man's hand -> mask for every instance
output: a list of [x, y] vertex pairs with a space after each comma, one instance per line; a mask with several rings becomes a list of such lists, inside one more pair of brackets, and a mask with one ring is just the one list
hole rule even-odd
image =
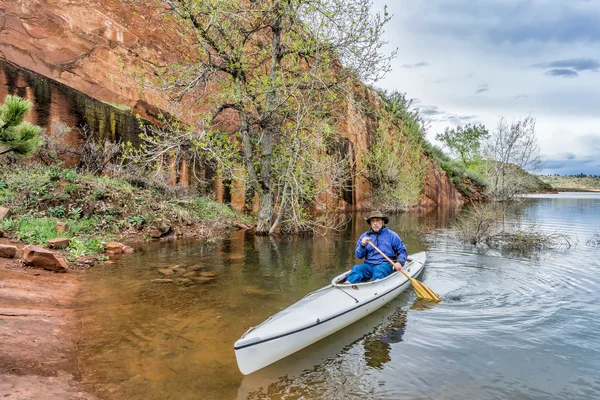
[[402, 264], [400, 262], [396, 262], [395, 264], [394, 262], [393, 268], [394, 270], [399, 271], [402, 269]]
[[370, 243], [370, 238], [367, 236], [365, 236], [361, 241], [361, 246], [364, 247], [369, 241]]

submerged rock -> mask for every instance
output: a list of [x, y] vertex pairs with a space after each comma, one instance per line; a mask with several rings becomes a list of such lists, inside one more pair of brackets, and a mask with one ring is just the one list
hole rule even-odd
[[171, 283], [175, 281], [173, 279], [161, 278], [159, 279], [155, 279], [151, 280], [151, 282], [156, 283]]
[[214, 277], [217, 275], [213, 272], [205, 271], [204, 272], [200, 272], [200, 276], [205, 277]]
[[173, 275], [174, 271], [173, 270], [169, 268], [164, 268], [166, 269], [159, 269], [159, 271], [158, 272], [163, 275], [168, 276]]
[[202, 277], [194, 277], [190, 278], [191, 281], [202, 284], [203, 283], [207, 283], [214, 280], [214, 278], [212, 277], [204, 277], [200, 276]]

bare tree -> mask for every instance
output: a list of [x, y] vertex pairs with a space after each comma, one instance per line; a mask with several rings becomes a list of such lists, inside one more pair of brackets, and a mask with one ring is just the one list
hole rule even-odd
[[540, 169], [540, 158], [539, 147], [535, 131], [535, 118], [529, 116], [509, 124], [503, 117], [499, 122], [497, 127], [484, 144], [484, 154], [486, 158], [484, 165], [491, 196], [497, 200], [504, 200], [512, 197], [522, 190], [526, 175], [523, 170], [535, 171]]

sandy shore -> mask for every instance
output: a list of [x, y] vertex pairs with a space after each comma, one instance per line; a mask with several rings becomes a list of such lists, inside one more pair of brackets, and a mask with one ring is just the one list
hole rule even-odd
[[[82, 271], [72, 271], [62, 274], [31, 268], [24, 268], [19, 260], [0, 258], [0, 399], [60, 399], [81, 400], [98, 398], [83, 391], [77, 381], [78, 370], [77, 363], [78, 319], [74, 309], [74, 303], [78, 290], [78, 276]], [[20, 245], [3, 238], [0, 243], [7, 244]]]

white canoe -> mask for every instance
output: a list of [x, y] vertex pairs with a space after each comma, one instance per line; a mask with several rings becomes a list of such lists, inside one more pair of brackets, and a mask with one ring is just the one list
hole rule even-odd
[[[367, 282], [351, 285], [343, 282], [350, 271], [346, 271], [332, 280], [330, 285], [310, 293], [297, 302], [269, 318], [258, 326], [249, 329], [234, 345], [235, 354], [240, 371], [246, 375], [258, 370], [302, 349], [330, 335], [373, 312], [389, 302], [411, 285], [408, 279], [399, 272], [395, 272], [383, 279], [372, 282]], [[411, 261], [405, 265], [404, 270], [409, 276], [416, 278], [423, 270], [426, 259], [426, 252], [421, 252], [410, 256]]]

